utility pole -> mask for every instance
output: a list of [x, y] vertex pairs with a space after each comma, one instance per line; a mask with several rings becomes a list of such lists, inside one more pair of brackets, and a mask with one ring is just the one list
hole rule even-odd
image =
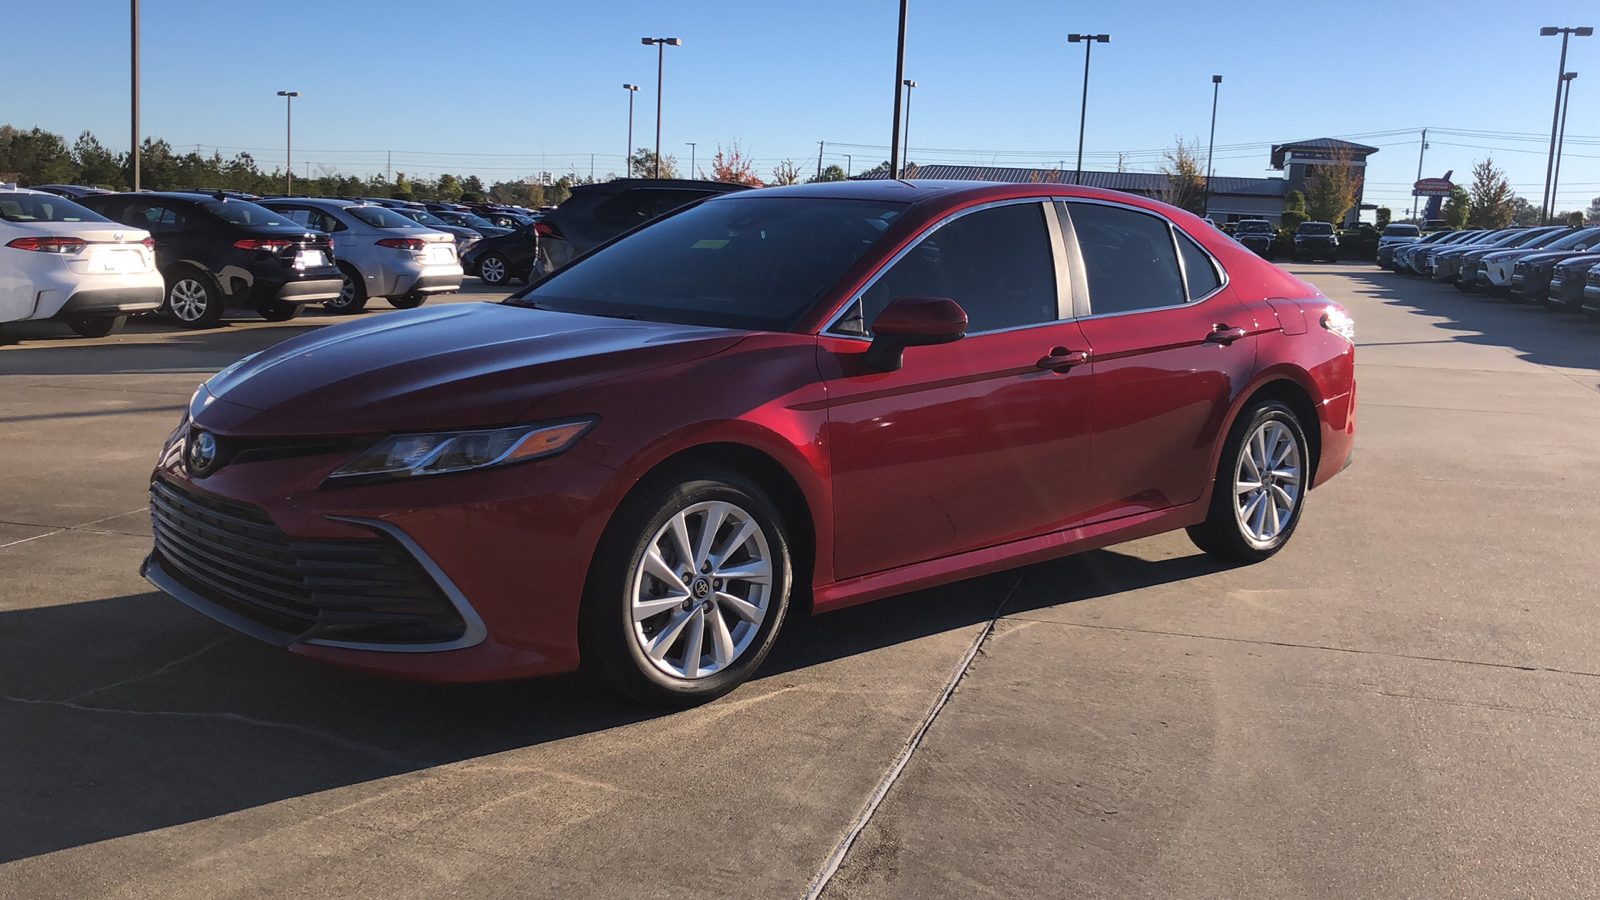
[[392, 182], [392, 150], [387, 151], [386, 174], [386, 182]]
[[1083, 42], [1086, 47], [1082, 101], [1080, 117], [1080, 138], [1074, 184], [1081, 184], [1088, 84], [1093, 43], [1109, 43], [1110, 34], [1068, 34], [1067, 40], [1072, 43]]
[[1208, 146], [1206, 177], [1206, 187], [1204, 195], [1204, 216], [1209, 216], [1209, 200], [1212, 193], [1212, 188], [1211, 184], [1214, 170], [1213, 162], [1214, 142], [1218, 97], [1223, 75], [1212, 75], [1212, 81], [1214, 88], [1213, 108], [1212, 112], [1210, 134]]
[[1540, 36], [1552, 36], [1560, 34], [1562, 38], [1562, 47], [1558, 69], [1558, 76], [1555, 108], [1552, 121], [1552, 131], [1549, 154], [1547, 161], [1547, 172], [1540, 221], [1542, 225], [1548, 224], [1553, 199], [1550, 195], [1556, 151], [1557, 134], [1562, 106], [1562, 101], [1566, 70], [1565, 65], [1569, 37], [1575, 34], [1579, 36], [1592, 36], [1593, 27], [1562, 28], [1558, 27], [1544, 27], [1540, 29]]
[[845, 154], [847, 161], [846, 172], [847, 180], [853, 173], [853, 157], [849, 154]]
[[893, 180], [901, 177], [899, 149], [900, 139], [902, 93], [904, 77], [904, 58], [906, 38], [909, 0], [900, 0], [900, 9], [895, 82], [895, 97], [893, 107], [893, 121], [890, 148], [890, 155], [888, 176]]
[[816, 178], [820, 181], [822, 174], [824, 141], [819, 141], [819, 152], [817, 166]]
[[909, 155], [909, 123], [911, 111], [911, 104], [912, 90], [918, 86], [916, 81], [907, 79], [903, 82], [906, 88], [905, 97], [905, 114], [904, 143], [903, 158], [908, 169], [910, 168]]
[[[1423, 167], [1423, 163], [1425, 152], [1428, 148], [1427, 138], [1426, 140], [1427, 129], [1423, 128], [1421, 132], [1421, 145], [1419, 151], [1419, 160], [1417, 174], [1417, 181], [1422, 180]], [[1415, 186], [1414, 193], [1412, 218], [1415, 222], [1418, 218], [1418, 208], [1419, 198], [1415, 193]]]
[[634, 178], [632, 170], [632, 158], [634, 154], [633, 141], [634, 104], [636, 93], [641, 89], [638, 85], [626, 83], [622, 86], [629, 91], [628, 144], [627, 152], [624, 158], [625, 178]]
[[1550, 198], [1551, 214], [1555, 215], [1562, 153], [1564, 148], [1564, 136], [1567, 114], [1570, 107], [1570, 95], [1573, 81], [1577, 76], [1577, 72], [1568, 72], [1563, 74], [1563, 81], [1565, 85], [1565, 94], [1561, 110], [1558, 142], [1556, 147], [1554, 173], [1551, 182]]
[[660, 179], [661, 157], [661, 138], [663, 81], [664, 73], [664, 49], [666, 45], [681, 46], [683, 42], [678, 38], [642, 38], [642, 43], [646, 45], [655, 44], [658, 48], [658, 85], [655, 156], [654, 178]]
[[286, 165], [285, 169], [286, 179], [286, 195], [292, 196], [292, 100], [302, 94], [297, 91], [278, 91], [277, 95], [286, 99]]
[[140, 27], [140, 0], [131, 0], [131, 134], [132, 140], [130, 156], [131, 164], [131, 186], [133, 191], [141, 190], [140, 165]]
[[686, 142], [691, 148], [691, 165], [689, 173], [689, 178], [695, 179], [697, 142]]

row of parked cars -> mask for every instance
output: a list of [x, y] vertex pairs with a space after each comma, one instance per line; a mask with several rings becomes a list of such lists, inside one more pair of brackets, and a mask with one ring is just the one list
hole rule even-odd
[[1600, 319], [1600, 225], [1577, 228], [1568, 226], [1521, 227], [1435, 232], [1406, 241], [1380, 245], [1377, 264], [1403, 274], [1423, 276], [1452, 284], [1466, 293], [1481, 290], [1496, 297], [1541, 303], [1551, 308], [1578, 311]]

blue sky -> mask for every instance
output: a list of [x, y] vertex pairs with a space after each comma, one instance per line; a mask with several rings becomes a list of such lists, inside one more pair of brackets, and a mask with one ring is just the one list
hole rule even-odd
[[[627, 137], [627, 82], [640, 83], [634, 144], [654, 142], [656, 54], [640, 36], [677, 36], [685, 46], [667, 48], [663, 149], [687, 164], [693, 140], [702, 166], [717, 147], [738, 141], [765, 173], [786, 157], [814, 170], [819, 140], [828, 141], [824, 162], [863, 168], [888, 157], [897, 0], [812, 0], [806, 3], [618, 2], [274, 0], [266, 4], [192, 0], [143, 0], [143, 126], [181, 149], [248, 149], [268, 167], [283, 160], [283, 88], [303, 91], [295, 107], [295, 165], [365, 174], [383, 170], [390, 150], [395, 169], [427, 175], [447, 171], [501, 180], [546, 171], [618, 171]], [[920, 82], [912, 101], [910, 158], [919, 162], [1073, 164], [1084, 52], [1064, 39], [1069, 31], [1109, 32], [1113, 42], [1094, 48], [1085, 167], [1115, 169], [1118, 151], [1129, 151], [1128, 169], [1153, 171], [1176, 138], [1206, 140], [1213, 74], [1224, 74], [1217, 124], [1217, 174], [1267, 177], [1269, 143], [1321, 136], [1345, 136], [1382, 148], [1371, 160], [1367, 199], [1409, 207], [1421, 126], [1432, 126], [1425, 176], [1454, 169], [1462, 182], [1474, 161], [1493, 155], [1519, 193], [1537, 202], [1542, 189], [1560, 40], [1537, 36], [1541, 25], [1600, 25], [1600, 5], [1590, 0], [1420, 0], [1334, 3], [1186, 2], [1055, 3], [996, 0], [984, 3], [911, 0], [906, 76]], [[80, 0], [67, 18], [59, 4], [6, 4], [8, 82], [32, 81], [42, 89], [4, 92], [0, 121], [75, 135], [86, 128], [119, 151], [128, 145], [128, 1]], [[1559, 208], [1580, 208], [1600, 193], [1600, 36], [1573, 39], [1567, 68], [1580, 73], [1573, 92]], [[1446, 135], [1438, 129], [1496, 134]]]

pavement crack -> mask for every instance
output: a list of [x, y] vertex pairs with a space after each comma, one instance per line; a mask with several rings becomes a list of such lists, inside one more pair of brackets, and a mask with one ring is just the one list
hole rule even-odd
[[257, 727], [283, 731], [315, 739], [349, 751], [365, 754], [411, 769], [418, 765], [417, 761], [385, 749], [349, 740], [333, 733], [298, 724], [259, 719], [232, 712], [198, 712], [163, 710], [138, 710], [80, 704], [69, 700], [55, 700], [19, 697], [3, 695], [0, 700], [24, 705], [49, 706], [83, 712], [126, 716], [221, 720]]
[[90, 689], [68, 698], [65, 702], [73, 703], [91, 695], [107, 691], [165, 674], [219, 646], [235, 638], [237, 634], [228, 634], [180, 658], [169, 662], [152, 671], [100, 687]]
[[63, 527], [40, 525], [31, 525], [27, 523], [3, 523], [33, 527], [43, 527], [56, 529], [45, 533], [0, 544], [0, 550], [48, 537], [72, 531], [96, 533], [125, 534], [121, 532], [113, 532], [89, 528], [89, 526], [145, 511], [146, 507], [141, 507], [134, 510], [107, 516], [94, 520], [76, 525]]
[[1012, 620], [1079, 628], [1174, 637], [1295, 649], [1307, 649], [1350, 654], [1378, 656], [1417, 661], [1442, 663], [1549, 674], [1568, 675], [1600, 679], [1600, 673], [1552, 667], [1472, 660], [1327, 645], [1222, 636], [1173, 631], [1037, 619], [1020, 616], [1006, 617]]
[[1025, 579], [1025, 575], [1020, 574], [997, 605], [921, 723], [908, 739], [894, 762], [882, 778], [854, 823], [838, 843], [805, 896], [805, 900], [817, 900], [827, 888], [839, 868], [883, 801], [905, 771], [913, 755], [923, 742], [938, 715], [945, 707], [992, 635], [1006, 605]]

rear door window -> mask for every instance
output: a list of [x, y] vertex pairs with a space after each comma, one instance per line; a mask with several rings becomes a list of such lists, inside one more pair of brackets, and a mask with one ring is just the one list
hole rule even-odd
[[1085, 203], [1067, 203], [1087, 279], [1092, 315], [1102, 315], [1182, 305], [1188, 299], [1170, 225], [1165, 220], [1154, 215], [1119, 206]]

